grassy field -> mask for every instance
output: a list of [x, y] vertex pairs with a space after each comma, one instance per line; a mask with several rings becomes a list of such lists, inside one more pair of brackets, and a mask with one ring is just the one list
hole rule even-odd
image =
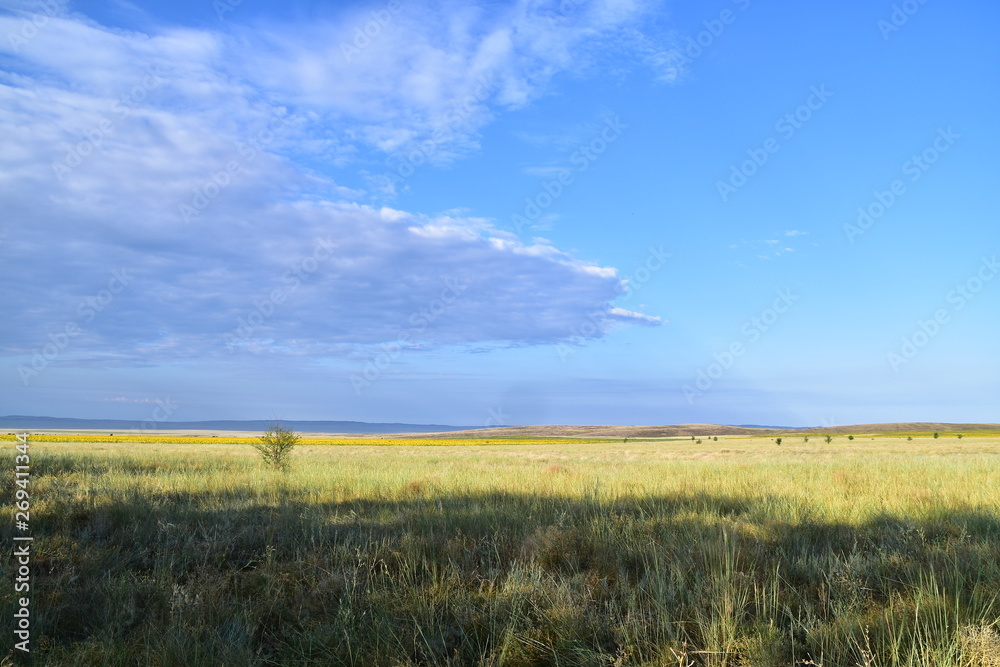
[[[288, 474], [264, 469], [249, 446], [217, 443], [31, 443], [31, 523], [34, 536], [33, 641], [36, 665], [522, 665], [805, 666], [1000, 666], [1000, 437], [836, 437], [831, 444], [791, 434], [779, 446], [770, 438], [719, 437], [718, 441], [656, 441], [603, 444], [313, 445], [297, 448]], [[4, 537], [11, 545], [13, 473], [2, 476]], [[14, 595], [7, 584], [0, 599], [0, 616], [11, 619]], [[3, 580], [13, 581], [10, 558], [3, 562]], [[4, 442], [12, 464], [14, 443]]]

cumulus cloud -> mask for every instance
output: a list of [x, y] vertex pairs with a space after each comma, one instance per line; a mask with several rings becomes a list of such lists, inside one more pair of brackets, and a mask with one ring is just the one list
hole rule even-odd
[[[361, 14], [307, 27], [276, 25], [265, 31], [236, 27], [225, 33], [174, 27], [152, 35], [111, 29], [80, 18], [53, 17], [27, 44], [0, 46], [6, 52], [0, 76], [0, 193], [5, 212], [2, 273], [9, 308], [19, 316], [2, 343], [7, 354], [32, 354], [71, 325], [78, 327], [62, 358], [131, 364], [232, 353], [353, 355], [361, 347], [394, 340], [402, 328], [414, 331], [412, 345], [546, 344], [566, 338], [584, 316], [607, 324], [658, 324], [658, 319], [614, 307], [622, 283], [614, 269], [581, 262], [544, 240], [524, 241], [466, 213], [428, 215], [371, 205], [366, 193], [349, 188], [303, 163], [303, 156], [349, 165], [365, 152], [393, 152], [437, 133], [444, 157], [472, 148], [476, 129], [501, 110], [529, 103], [555, 73], [573, 66], [573, 55], [590, 39], [631, 20], [639, 6], [607, 1], [550, 22], [537, 4], [522, 2], [490, 10], [416, 7], [395, 17], [376, 40], [349, 63], [333, 34], [348, 39]], [[0, 16], [0, 35], [18, 28], [20, 16]], [[447, 113], [457, 108], [468, 109], [462, 123], [449, 123]]]

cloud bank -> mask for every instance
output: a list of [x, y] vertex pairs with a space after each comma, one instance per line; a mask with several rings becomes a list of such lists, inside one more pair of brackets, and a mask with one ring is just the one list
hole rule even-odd
[[309, 25], [242, 25], [234, 14], [221, 30], [167, 27], [149, 33], [114, 29], [56, 11], [26, 39], [24, 25], [33, 15], [20, 10], [0, 16], [0, 126], [0, 199], [3, 203], [0, 254], [6, 304], [17, 317], [1, 343], [5, 354], [30, 356], [55, 347], [63, 361], [133, 364], [239, 353], [352, 356], [410, 330], [414, 346], [548, 344], [567, 338], [582, 321], [601, 322], [600, 336], [617, 324], [657, 324], [659, 320], [613, 306], [623, 287], [617, 271], [578, 260], [543, 240], [521, 240], [478, 217], [401, 211], [376, 202], [374, 192], [339, 185], [323, 166], [356, 167], [433, 142], [432, 162], [447, 162], [477, 149], [475, 132], [499, 112], [530, 104], [558, 73], [587, 68], [595, 44], [628, 30], [645, 9], [636, 2], [606, 2], [555, 7], [523, 2], [489, 8], [409, 6], [396, 12], [361, 49], [354, 44], [373, 16], [370, 9], [347, 12]]

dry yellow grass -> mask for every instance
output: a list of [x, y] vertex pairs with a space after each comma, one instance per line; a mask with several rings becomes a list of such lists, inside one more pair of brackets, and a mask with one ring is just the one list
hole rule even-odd
[[[989, 664], [1000, 623], [1000, 437], [835, 439], [785, 437], [780, 447], [772, 438], [725, 437], [701, 442], [415, 445], [307, 445], [296, 448], [288, 474], [264, 469], [250, 446], [217, 443], [34, 443], [32, 500], [37, 552], [38, 664], [333, 665], [604, 665], [738, 667], [786, 667], [808, 659], [826, 667], [966, 667]], [[4, 525], [11, 526], [10, 505], [2, 510]], [[9, 595], [0, 610], [8, 617]], [[9, 580], [9, 562], [0, 571]]]

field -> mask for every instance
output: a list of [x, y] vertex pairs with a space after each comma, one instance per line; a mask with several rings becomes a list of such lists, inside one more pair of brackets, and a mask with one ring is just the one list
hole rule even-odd
[[[744, 437], [580, 443], [550, 438], [537, 445], [474, 441], [312, 444], [296, 448], [289, 473], [266, 470], [249, 446], [212, 441], [31, 442], [31, 527], [35, 537], [32, 638], [36, 665], [628, 665], [768, 667], [1000, 666], [1000, 437], [979, 435], [933, 437], [916, 430], [910, 436], [836, 436], [827, 444], [820, 436]], [[3, 531], [8, 545], [13, 534], [13, 505], [4, 502]], [[0, 615], [11, 619], [14, 594], [5, 586]], [[2, 477], [3, 498], [13, 497], [13, 475]], [[14, 580], [9, 557], [2, 563], [4, 581]]]

